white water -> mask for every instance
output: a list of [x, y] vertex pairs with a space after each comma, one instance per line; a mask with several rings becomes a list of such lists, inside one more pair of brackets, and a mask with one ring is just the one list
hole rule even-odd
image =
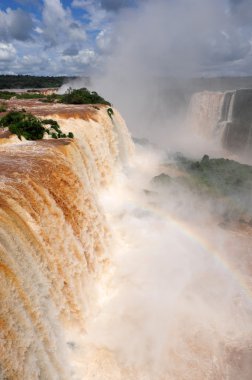
[[58, 119], [63, 130], [74, 132], [75, 141], [9, 142], [0, 146], [1, 162], [0, 225], [0, 324], [0, 379], [61, 380], [237, 380], [242, 373], [242, 380], [251, 380], [252, 312], [251, 302], [250, 239], [220, 229], [208, 211], [208, 203], [201, 204], [195, 195], [183, 192], [154, 188], [150, 184], [152, 177], [162, 172], [160, 165], [164, 158], [164, 153], [141, 147], [134, 153], [129, 135], [122, 120], [115, 111], [114, 123], [108, 116], [104, 108], [94, 115], [97, 120], [84, 121], [77, 118]]
[[220, 120], [225, 93], [221, 92], [213, 92], [205, 91], [204, 92], [194, 93], [192, 97], [190, 102], [187, 121], [195, 131], [201, 135], [208, 137], [212, 137], [218, 121]]
[[[251, 354], [252, 334], [251, 300], [245, 293], [229, 269], [195, 238], [183, 226], [167, 215], [176, 214], [181, 216], [192, 224], [207, 219], [206, 211], [196, 212], [195, 205], [188, 197], [181, 206], [176, 198], [166, 199], [162, 195], [147, 197], [143, 190], [150, 187], [149, 183], [152, 177], [159, 173], [159, 161], [161, 156], [156, 152], [141, 147], [133, 158], [131, 165], [116, 173], [115, 179], [108, 190], [104, 191], [100, 199], [112, 233], [111, 260], [98, 284], [98, 295], [92, 312], [87, 322], [86, 334], [75, 339], [75, 346], [71, 359], [75, 364], [73, 368], [73, 380], [213, 380], [224, 380], [251, 379], [252, 369], [249, 358]], [[205, 226], [204, 230], [223, 254], [223, 260], [228, 260], [224, 247], [228, 238], [221, 229]]]

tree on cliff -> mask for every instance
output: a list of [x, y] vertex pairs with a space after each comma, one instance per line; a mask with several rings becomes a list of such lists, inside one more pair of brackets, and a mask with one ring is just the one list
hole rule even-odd
[[69, 132], [68, 135], [64, 134], [61, 130], [58, 124], [55, 120], [49, 119], [42, 120], [29, 113], [18, 111], [10, 111], [4, 116], [0, 119], [0, 127], [7, 127], [12, 134], [16, 134], [21, 141], [21, 136], [28, 140], [36, 140], [43, 139], [44, 135], [47, 134], [53, 138], [57, 139], [60, 138], [73, 138], [74, 136], [72, 132]]
[[84, 88], [77, 89], [73, 89], [70, 87], [66, 92], [66, 93], [61, 96], [60, 102], [68, 104], [99, 104], [112, 105], [102, 97], [99, 95], [94, 91], [90, 92], [88, 89]]

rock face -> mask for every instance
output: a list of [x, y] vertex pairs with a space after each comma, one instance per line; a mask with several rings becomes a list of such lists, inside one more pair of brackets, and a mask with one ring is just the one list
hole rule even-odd
[[188, 119], [196, 130], [207, 137], [220, 136], [223, 147], [228, 150], [235, 153], [244, 152], [248, 154], [252, 154], [252, 89], [240, 89], [223, 93], [217, 92], [203, 92], [194, 94], [191, 100]]
[[65, 330], [84, 331], [89, 299], [92, 295], [92, 278], [106, 260], [106, 248], [109, 243], [110, 232], [98, 201], [99, 190], [109, 182], [117, 165], [120, 165], [121, 152], [126, 156], [132, 150], [132, 143], [124, 123], [119, 114], [115, 110], [113, 120], [108, 116], [106, 107], [78, 106], [50, 105], [37, 102], [13, 101], [11, 107], [24, 108], [38, 116], [56, 119], [63, 130], [73, 130], [75, 139], [50, 139], [35, 141], [18, 140], [16, 136], [3, 132], [0, 138], [0, 379], [34, 379], [61, 380], [71, 378], [67, 362], [69, 344], [66, 343]]

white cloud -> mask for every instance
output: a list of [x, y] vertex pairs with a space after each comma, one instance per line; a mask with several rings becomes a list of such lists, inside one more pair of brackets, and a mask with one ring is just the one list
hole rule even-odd
[[[249, 56], [251, 49], [249, 41], [252, 34], [252, 26], [244, 31], [234, 25], [233, 18], [226, 12], [228, 3], [217, 0], [178, 0], [174, 2], [159, 0], [153, 1], [149, 0], [145, 2], [137, 9], [119, 15], [115, 21], [110, 35], [118, 37], [111, 42], [103, 30], [97, 37], [97, 43], [100, 48], [106, 48], [107, 43], [111, 48], [111, 58], [107, 64], [113, 72], [112, 76], [117, 71], [137, 76], [141, 73], [147, 75], [193, 75], [198, 74], [202, 75], [210, 68], [215, 65], [221, 69], [230, 63]], [[116, 67], [112, 67], [114, 62]], [[215, 73], [218, 74], [218, 68]]]
[[77, 8], [83, 9], [85, 15], [89, 15], [88, 16], [89, 21], [87, 26], [87, 30], [96, 30], [103, 29], [105, 25], [106, 26], [112, 22], [115, 16], [113, 15], [101, 6], [101, 2], [90, 0], [73, 0], [72, 3], [72, 7]]
[[43, 27], [42, 27], [45, 40], [49, 47], [60, 45], [60, 44], [65, 45], [66, 43], [81, 42], [86, 41], [86, 34], [83, 25], [73, 19], [70, 9], [64, 9], [60, 1], [61, 0], [45, 0], [42, 14], [43, 16]]
[[230, 0], [233, 18], [233, 21], [237, 24], [241, 26], [243, 26], [247, 25], [251, 26], [252, 5], [252, 4], [251, 0]]
[[72, 65], [74, 65], [74, 64], [79, 66], [82, 65], [89, 65], [93, 63], [95, 63], [97, 56], [93, 49], [84, 49], [80, 51], [79, 51], [77, 55], [71, 56], [67, 55], [67, 56], [62, 57], [62, 61], [65, 63]]
[[[248, 22], [252, 9], [250, 0], [179, 0], [174, 1], [162, 0], [73, 0], [70, 7], [64, 7], [62, 0], [43, 0], [40, 14], [33, 15], [19, 9], [15, 10], [10, 8], [0, 10], [0, 41], [11, 45], [17, 51], [16, 60], [9, 61], [4, 70], [21, 72], [31, 70], [36, 74], [46, 70], [50, 73], [57, 73], [57, 68], [72, 75], [97, 70], [110, 55], [111, 59], [107, 63], [111, 68], [117, 62], [112, 74], [129, 71], [134, 75], [145, 73], [160, 73], [164, 75], [186, 73], [193, 75], [208, 73], [213, 75], [233, 73], [242, 74], [252, 74], [251, 57], [252, 24]], [[42, 56], [48, 60], [44, 68], [38, 64], [33, 67], [22, 57]], [[24, 4], [33, 4], [31, 0], [19, 0]], [[1, 60], [1, 70], [7, 61]], [[228, 7], [228, 1], [233, 5]], [[73, 17], [77, 12], [78, 18]], [[71, 7], [75, 8], [73, 13]]]
[[36, 26], [34, 30], [35, 30], [35, 32], [39, 34], [43, 34], [43, 30], [38, 26]]
[[48, 57], [40, 55], [39, 56], [31, 55], [26, 55], [20, 59], [20, 61], [21, 65], [27, 68], [36, 67], [38, 67], [42, 65], [44, 66], [45, 65], [48, 63]]
[[32, 18], [30, 14], [19, 9], [15, 10], [8, 8], [5, 12], [0, 10], [0, 40], [4, 41], [8, 41], [14, 39], [24, 41], [32, 37], [31, 36], [33, 27], [33, 23]]
[[16, 49], [14, 47], [11, 43], [6, 43], [0, 42], [0, 63], [3, 62], [8, 62], [12, 61], [15, 57], [16, 53]]
[[100, 31], [96, 38], [96, 42], [97, 46], [101, 52], [106, 53], [108, 53], [112, 51], [114, 49], [112, 49], [115, 38], [111, 27], [109, 27]]

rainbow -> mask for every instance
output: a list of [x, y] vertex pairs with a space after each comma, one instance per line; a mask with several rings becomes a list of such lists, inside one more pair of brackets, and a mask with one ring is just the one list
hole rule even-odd
[[198, 227], [190, 225], [183, 220], [179, 219], [177, 216], [162, 209], [156, 205], [141, 202], [137, 204], [143, 209], [167, 220], [174, 226], [179, 230], [179, 232], [193, 243], [199, 246], [204, 254], [210, 255], [215, 261], [221, 267], [225, 274], [232, 278], [237, 287], [240, 291], [240, 293], [248, 299], [252, 307], [252, 286], [248, 284], [248, 280], [242, 273], [234, 264], [221, 254], [221, 253], [202, 233]]

